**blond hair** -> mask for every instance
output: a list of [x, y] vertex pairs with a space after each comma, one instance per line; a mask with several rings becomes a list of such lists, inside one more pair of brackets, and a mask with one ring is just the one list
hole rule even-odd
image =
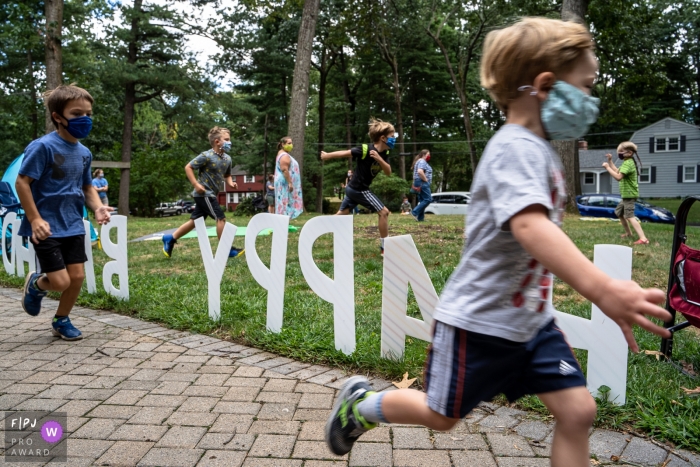
[[[636, 170], [638, 175], [642, 174], [641, 173], [642, 164], [637, 151], [637, 145], [630, 141], [626, 141], [619, 144], [617, 148], [618, 152], [621, 150], [628, 150], [632, 152], [632, 159], [635, 165]], [[636, 156], [636, 161], [635, 159]]]
[[230, 131], [226, 128], [215, 126], [209, 131], [208, 136], [209, 141], [211, 145], [213, 145], [215, 140], [220, 138], [221, 137], [223, 133], [229, 134], [230, 136]]
[[[69, 101], [76, 100], [85, 100], [93, 104], [95, 99], [84, 89], [71, 84], [69, 85], [60, 85], [52, 90], [47, 91], [43, 94], [44, 102], [49, 111], [50, 116], [55, 112], [65, 118], [63, 115], [64, 110]], [[58, 129], [59, 127], [59, 123], [51, 117], [54, 126]]]
[[552, 72], [558, 75], [570, 71], [585, 52], [593, 49], [594, 45], [591, 35], [585, 26], [578, 23], [544, 18], [529, 17], [503, 29], [490, 32], [486, 37], [483, 50], [480, 73], [481, 85], [488, 90], [490, 95], [501, 109], [506, 113], [509, 101], [519, 96], [518, 88], [524, 85], [532, 84], [537, 75], [544, 72]]
[[371, 142], [374, 143], [378, 142], [382, 136], [391, 136], [395, 133], [395, 129], [393, 125], [389, 123], [375, 118], [371, 118], [369, 125], [369, 132], [368, 132]]

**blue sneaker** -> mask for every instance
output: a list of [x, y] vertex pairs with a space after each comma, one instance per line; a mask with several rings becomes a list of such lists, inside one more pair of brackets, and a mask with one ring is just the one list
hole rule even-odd
[[162, 237], [163, 245], [163, 252], [166, 257], [170, 258], [172, 255], [173, 250], [176, 243], [176, 241], [171, 234], [167, 234]]
[[41, 310], [41, 300], [47, 295], [47, 291], [38, 290], [36, 283], [45, 274], [40, 274], [33, 271], [26, 276], [24, 287], [24, 294], [22, 300], [22, 306], [25, 312], [32, 316], [38, 316]]
[[232, 247], [229, 254], [229, 258], [238, 257], [243, 256], [245, 252], [245, 249], [240, 249], [234, 248]]
[[52, 332], [54, 336], [59, 337], [65, 340], [70, 341], [79, 340], [83, 338], [81, 331], [74, 327], [71, 322], [68, 316], [58, 318], [54, 317], [52, 324], [53, 329]]

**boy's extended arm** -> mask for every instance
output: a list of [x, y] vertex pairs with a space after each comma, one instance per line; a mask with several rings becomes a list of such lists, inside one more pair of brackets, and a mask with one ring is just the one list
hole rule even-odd
[[91, 184], [89, 185], [84, 185], [83, 190], [85, 197], [85, 202], [88, 208], [94, 211], [97, 223], [101, 225], [109, 223], [110, 218], [110, 214], [113, 210], [113, 208], [103, 205], [100, 199], [96, 188]]
[[618, 168], [613, 164], [610, 164], [606, 162], [602, 164], [604, 165], [603, 166], [613, 178], [619, 181], [623, 178], [623, 174], [620, 173]]
[[322, 151], [321, 154], [321, 159], [323, 160], [327, 160], [337, 158], [348, 158], [352, 157], [351, 150], [340, 150], [342, 151], [337, 151], [329, 153]]
[[632, 351], [637, 353], [639, 349], [632, 332], [632, 325], [636, 324], [649, 331], [665, 337], [670, 337], [669, 331], [653, 323], [644, 316], [648, 315], [665, 321], [670, 319], [670, 314], [655, 304], [664, 302], [665, 294], [659, 289], [642, 289], [636, 282], [617, 280], [610, 278], [585, 257], [564, 232], [549, 219], [546, 208], [541, 205], [531, 205], [510, 218], [510, 228], [515, 239], [522, 245], [524, 249], [550, 271], [596, 305], [608, 316], [619, 325]]
[[197, 193], [204, 194], [207, 190], [198, 182], [194, 172], [194, 169], [189, 162], [185, 167], [185, 172], [189, 182], [191, 183]]
[[237, 189], [238, 187], [236, 182], [233, 182], [231, 174], [225, 177], [225, 179], [226, 183], [234, 189]]
[[27, 220], [30, 222], [32, 229], [32, 240], [35, 244], [38, 241], [44, 240], [50, 236], [51, 232], [49, 224], [40, 215], [36, 206], [31, 190], [31, 184], [34, 180], [28, 176], [19, 174], [16, 180], [15, 187]]

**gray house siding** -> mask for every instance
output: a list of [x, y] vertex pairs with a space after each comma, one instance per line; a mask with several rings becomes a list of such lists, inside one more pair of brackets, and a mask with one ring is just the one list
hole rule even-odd
[[[650, 183], [639, 182], [640, 197], [646, 198], [687, 196], [693, 194], [700, 194], [700, 128], [671, 118], [666, 118], [634, 133], [631, 139], [638, 147], [638, 153], [644, 167], [650, 168]], [[691, 182], [679, 182], [679, 167], [695, 167], [695, 179]], [[673, 145], [677, 141], [677, 149], [670, 150], [660, 150], [657, 146], [657, 138], [678, 138], [670, 141]], [[612, 189], [614, 193], [619, 193], [619, 183], [613, 182]], [[668, 148], [667, 141], [664, 149]]]
[[[611, 193], [612, 188], [610, 176], [601, 164], [606, 161], [605, 155], [609, 153], [611, 154], [616, 153], [615, 147], [610, 149], [584, 150], [579, 151], [579, 169], [581, 176], [581, 186], [583, 194], [607, 193]], [[592, 181], [593, 183], [587, 183]]]

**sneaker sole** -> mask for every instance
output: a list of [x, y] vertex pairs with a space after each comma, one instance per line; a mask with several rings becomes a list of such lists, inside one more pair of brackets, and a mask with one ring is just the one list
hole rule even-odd
[[171, 256], [170, 253], [169, 255], [165, 249], [162, 250], [164, 255], [168, 258], [172, 257]]
[[34, 314], [28, 311], [25, 307], [24, 298], [28, 293], [28, 289], [31, 277], [37, 272], [35, 271], [30, 271], [25, 279], [25, 282], [23, 290], [24, 295], [21, 304], [24, 311], [31, 316], [37, 316], [40, 314], [38, 313]]
[[61, 333], [54, 329], [52, 329], [52, 333], [55, 337], [59, 337], [64, 340], [69, 341], [75, 341], [83, 339], [83, 335], [82, 334], [79, 336], [71, 338], [63, 335]]
[[327, 445], [331, 450], [330, 438], [331, 430], [333, 422], [337, 416], [342, 405], [343, 400], [345, 400], [350, 393], [350, 389], [358, 382], [363, 381], [369, 385], [369, 381], [363, 376], [354, 376], [346, 381], [337, 398], [331, 414], [328, 419], [324, 430], [325, 434], [325, 440]]

